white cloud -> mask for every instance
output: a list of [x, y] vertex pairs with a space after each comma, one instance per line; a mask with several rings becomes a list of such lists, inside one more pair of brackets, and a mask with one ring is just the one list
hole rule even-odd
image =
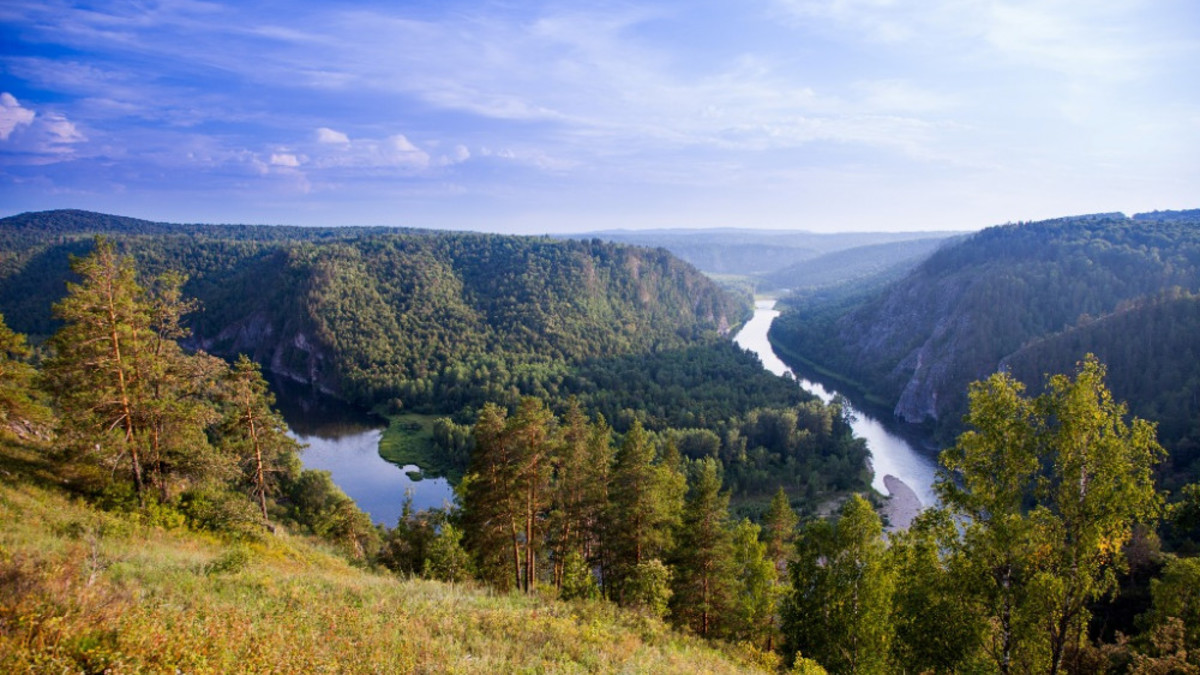
[[306, 166], [310, 169], [383, 169], [392, 168], [402, 170], [410, 173], [428, 168], [431, 163], [430, 155], [412, 142], [404, 134], [396, 134], [382, 138], [350, 138], [347, 134], [326, 128], [319, 128], [315, 143], [305, 149], [308, 153]]
[[69, 160], [77, 156], [77, 147], [89, 139], [66, 116], [58, 112], [39, 112], [22, 106], [10, 93], [0, 93], [0, 140], [6, 143], [5, 149], [13, 153], [6, 161], [15, 163], [41, 165]]
[[295, 154], [287, 153], [273, 153], [270, 158], [270, 163], [272, 166], [289, 167], [300, 167], [300, 160]]
[[16, 98], [8, 92], [0, 93], [0, 140], [8, 140], [13, 131], [19, 126], [27, 126], [31, 124], [35, 117], [34, 111], [23, 107], [19, 104]]
[[350, 141], [348, 136], [344, 133], [325, 127], [317, 128], [317, 140], [319, 143], [336, 144], [348, 144]]

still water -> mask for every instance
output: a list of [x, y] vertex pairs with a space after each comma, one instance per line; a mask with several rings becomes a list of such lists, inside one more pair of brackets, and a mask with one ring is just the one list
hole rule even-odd
[[[891, 494], [884, 482], [885, 476], [891, 475], [901, 480], [913, 490], [923, 506], [929, 506], [937, 502], [932, 487], [935, 476], [935, 463], [933, 459], [917, 451], [904, 439], [892, 433], [878, 420], [856, 409], [850, 408], [854, 419], [852, 427], [856, 435], [866, 440], [874, 473], [872, 485], [881, 494]], [[737, 344], [756, 353], [768, 371], [780, 376], [793, 373], [774, 352], [767, 337], [770, 325], [780, 313], [773, 309], [775, 300], [761, 300], [756, 303], [754, 316], [734, 338]], [[797, 378], [801, 387], [828, 403], [837, 393], [809, 380]]]
[[399, 466], [388, 462], [379, 455], [378, 449], [385, 421], [307, 387], [276, 378], [270, 382], [280, 411], [289, 427], [291, 436], [307, 447], [300, 455], [304, 468], [330, 471], [333, 482], [358, 504], [377, 523], [395, 527], [402, 510], [406, 492], [411, 491], [415, 509], [439, 508], [453, 502], [453, 491], [445, 478], [420, 478], [417, 466]]

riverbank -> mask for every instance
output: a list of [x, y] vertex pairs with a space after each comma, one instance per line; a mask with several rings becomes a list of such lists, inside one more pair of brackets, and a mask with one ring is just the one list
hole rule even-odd
[[893, 531], [906, 530], [924, 508], [916, 492], [902, 480], [890, 474], [884, 476], [883, 481], [888, 490], [890, 495], [886, 500], [881, 510], [887, 521], [886, 531]]

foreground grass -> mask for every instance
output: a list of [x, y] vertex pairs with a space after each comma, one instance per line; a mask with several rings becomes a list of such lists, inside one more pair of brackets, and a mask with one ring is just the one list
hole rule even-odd
[[189, 673], [262, 672], [484, 673], [501, 672], [753, 672], [757, 667], [746, 658], [719, 652], [698, 639], [673, 632], [659, 622], [596, 603], [571, 604], [535, 597], [496, 595], [476, 587], [407, 580], [356, 568], [311, 542], [295, 537], [269, 538], [259, 542], [230, 542], [196, 532], [148, 527], [121, 516], [99, 511], [43, 482], [6, 470], [0, 471], [0, 672], [185, 672]]

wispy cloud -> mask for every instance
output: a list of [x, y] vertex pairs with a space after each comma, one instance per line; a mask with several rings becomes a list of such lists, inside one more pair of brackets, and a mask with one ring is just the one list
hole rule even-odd
[[297, 0], [282, 13], [251, 4], [183, 0], [79, 6], [66, 0], [11, 0], [0, 7], [16, 47], [0, 55], [0, 70], [12, 84], [0, 102], [0, 161], [7, 166], [73, 161], [121, 180], [132, 189], [157, 190], [154, 180], [178, 180], [188, 190], [229, 190], [247, 203], [278, 190], [278, 205], [295, 196], [386, 205], [396, 195], [421, 195], [431, 210], [464, 208], [466, 194], [533, 211], [523, 202], [621, 204], [658, 203], [715, 218], [711, 201], [726, 193], [731, 214], [750, 198], [788, 214], [796, 193], [858, 195], [853, 182], [879, 187], [969, 175], [986, 187], [962, 190], [962, 208], [1036, 168], [1043, 173], [1030, 189], [1077, 190], [1078, 174], [1110, 186], [1119, 180], [1102, 166], [1145, 163], [1148, 176], [1197, 175], [1182, 160], [1197, 148], [1198, 92], [1182, 82], [1195, 73], [1200, 12], [1185, 0], [773, 0], [737, 5], [716, 0], [627, 2], [331, 4]]

